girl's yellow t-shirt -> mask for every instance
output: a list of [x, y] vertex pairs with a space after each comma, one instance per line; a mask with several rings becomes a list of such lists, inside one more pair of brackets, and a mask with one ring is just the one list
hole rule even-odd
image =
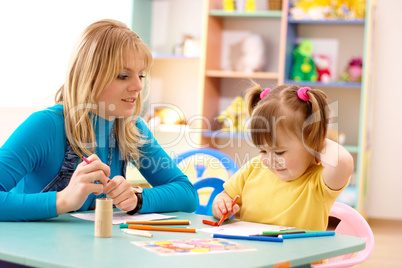
[[340, 190], [332, 190], [326, 186], [322, 176], [323, 165], [318, 164], [311, 167], [299, 178], [293, 181], [287, 182], [281, 180], [265, 166], [261, 162], [260, 157], [256, 157], [252, 159], [233, 175], [231, 179], [224, 184], [225, 190], [232, 198], [239, 194], [240, 198], [238, 202], [241, 206], [240, 219], [246, 221], [276, 225], [293, 227], [310, 230], [326, 230], [328, 222], [328, 218], [330, 210], [337, 197], [347, 186], [349, 182]]

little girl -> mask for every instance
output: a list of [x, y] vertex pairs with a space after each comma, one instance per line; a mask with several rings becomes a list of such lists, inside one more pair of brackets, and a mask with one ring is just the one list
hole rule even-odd
[[[224, 184], [224, 191], [215, 198], [213, 205], [213, 215], [220, 219], [225, 212], [236, 213], [241, 209], [240, 220], [315, 230], [325, 230], [327, 226], [329, 213], [332, 206], [336, 199], [349, 183], [349, 179], [353, 169], [353, 158], [347, 150], [338, 144], [326, 138], [329, 116], [329, 110], [325, 94], [321, 90], [291, 85], [281, 85], [272, 90], [268, 89], [263, 90], [258, 84], [254, 83], [252, 87], [246, 93], [246, 103], [251, 116], [250, 127], [251, 139], [255, 146], [260, 149], [260, 155], [250, 160]], [[237, 195], [241, 196], [238, 202], [232, 208], [232, 199]]]

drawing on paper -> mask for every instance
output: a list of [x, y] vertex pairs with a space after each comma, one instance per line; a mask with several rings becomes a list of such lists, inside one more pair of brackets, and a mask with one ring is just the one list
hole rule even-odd
[[246, 251], [251, 251], [256, 249], [239, 244], [225, 239], [215, 238], [209, 238], [205, 239], [178, 240], [149, 241], [131, 242], [133, 244], [140, 247], [152, 252], [156, 253], [160, 255], [168, 255], [191, 254], [216, 253]]

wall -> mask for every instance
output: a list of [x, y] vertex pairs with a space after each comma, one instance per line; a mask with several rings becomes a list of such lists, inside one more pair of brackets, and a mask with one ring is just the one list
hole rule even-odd
[[86, 26], [100, 19], [111, 18], [120, 20], [131, 26], [132, 0], [119, 0], [118, 6], [114, 1], [102, 0], [61, 0], [57, 1], [47, 0], [14, 0], [12, 1], [0, 1], [0, 27], [1, 31], [0, 54], [1, 61], [0, 66], [0, 107], [27, 106], [42, 107], [53, 104], [53, 94], [63, 84], [70, 53], [77, 39]]
[[54, 95], [57, 90], [64, 82], [70, 53], [77, 39], [86, 26], [100, 19], [109, 18], [117, 19], [131, 26], [132, 8], [132, 0], [119, 0], [119, 5], [107, 0], [61, 0], [57, 1], [49, 0], [16, 0], [12, 1], [0, 1], [0, 31], [2, 35], [0, 45], [0, 122], [1, 126], [0, 133], [0, 147], [16, 127], [32, 112], [54, 104]]
[[402, 1], [396, 0], [380, 1], [378, 3], [378, 10], [376, 47], [375, 51], [377, 60], [375, 66], [375, 78], [376, 82], [374, 100], [375, 103], [373, 121], [372, 144], [371, 175], [371, 179], [368, 190], [368, 216], [375, 218], [402, 219], [402, 177], [401, 166], [402, 138], [402, 126], [401, 122], [402, 106], [401, 104], [402, 96], [400, 73], [402, 69], [402, 32], [398, 29], [402, 24], [402, 16], [399, 14], [402, 9]]
[[174, 47], [182, 42], [184, 35], [191, 35], [195, 40], [200, 40], [201, 36], [202, 15], [201, 14], [203, 7], [203, 0], [152, 0], [152, 14], [151, 45], [152, 51], [155, 51], [159, 53], [173, 53]]

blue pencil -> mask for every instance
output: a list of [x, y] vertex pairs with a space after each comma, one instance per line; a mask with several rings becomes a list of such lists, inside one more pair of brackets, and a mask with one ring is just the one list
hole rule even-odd
[[218, 238], [233, 239], [252, 240], [262, 241], [273, 242], [283, 242], [283, 240], [282, 238], [274, 237], [256, 236], [243, 236], [229, 235], [217, 234], [213, 234], [213, 238]]
[[288, 234], [278, 235], [278, 237], [285, 239], [299, 238], [310, 237], [328, 236], [332, 236], [336, 234], [335, 233], [334, 231], [323, 231], [321, 232], [314, 232], [306, 233], [292, 234]]

